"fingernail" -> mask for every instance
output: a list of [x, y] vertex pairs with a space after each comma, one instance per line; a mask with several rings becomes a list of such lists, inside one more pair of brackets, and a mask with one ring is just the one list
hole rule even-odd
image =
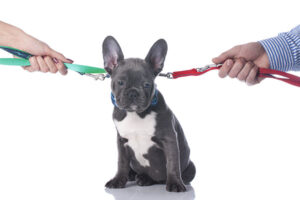
[[72, 60], [67, 58], [68, 61], [72, 63], [75, 61]]
[[58, 62], [59, 61], [55, 58], [53, 58], [54, 63], [57, 64]]

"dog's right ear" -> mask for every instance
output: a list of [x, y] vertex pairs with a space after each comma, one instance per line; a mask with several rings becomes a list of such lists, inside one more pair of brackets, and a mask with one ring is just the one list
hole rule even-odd
[[102, 49], [103, 53], [104, 65], [106, 71], [111, 75], [113, 70], [118, 64], [118, 62], [124, 59], [124, 56], [120, 47], [118, 43], [115, 39], [115, 38], [111, 36], [107, 36], [103, 42]]

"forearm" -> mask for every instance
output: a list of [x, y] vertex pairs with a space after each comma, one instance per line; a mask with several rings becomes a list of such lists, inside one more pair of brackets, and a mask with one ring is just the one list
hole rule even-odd
[[269, 60], [270, 64], [270, 68], [282, 71], [300, 71], [300, 25], [293, 29], [289, 32], [279, 34], [277, 37], [272, 38], [260, 41], [258, 41], [262, 44], [268, 55]]
[[25, 35], [25, 33], [20, 29], [16, 27], [1, 21], [0, 22], [0, 45], [3, 46], [7, 46], [16, 47], [16, 43], [17, 45], [19, 42], [19, 37], [20, 39], [22, 35]]

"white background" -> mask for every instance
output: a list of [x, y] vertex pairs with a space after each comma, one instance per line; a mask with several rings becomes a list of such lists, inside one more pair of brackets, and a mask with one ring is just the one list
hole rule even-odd
[[[131, 187], [122, 190], [106, 191], [103, 184], [115, 175], [117, 163], [116, 133], [111, 117], [113, 107], [110, 101], [110, 80], [99, 82], [70, 71], [66, 77], [58, 74], [29, 73], [18, 67], [0, 66], [0, 200], [19, 199], [73, 199], [127, 199], [225, 199], [287, 199], [291, 200], [300, 198], [300, 173], [299, 88], [274, 80], [265, 80], [259, 85], [250, 87], [239, 81], [228, 78], [220, 79], [215, 71], [202, 76], [170, 80], [157, 78], [158, 87], [181, 123], [191, 148], [191, 158], [197, 166], [197, 176], [186, 194], [171, 194], [164, 191], [164, 186], [158, 186], [145, 188]], [[16, 25], [28, 33], [44, 41], [76, 63], [102, 67], [101, 43], [107, 35], [113, 35], [119, 42], [126, 57], [144, 57], [153, 43], [160, 38], [166, 38], [169, 48], [164, 71], [174, 71], [198, 67], [211, 63], [211, 59], [223, 51], [235, 45], [267, 38], [289, 30], [299, 24], [299, 1], [264, 1], [260, 0], [242, 1], [226, 0], [194, 1], [156, 0], [146, 1], [136, 0], [125, 1], [119, 0], [99, 1], [64, 1], [60, 0], [42, 1], [25, 0], [25, 1], [1, 0], [0, 20]], [[11, 56], [0, 51], [0, 57]]]

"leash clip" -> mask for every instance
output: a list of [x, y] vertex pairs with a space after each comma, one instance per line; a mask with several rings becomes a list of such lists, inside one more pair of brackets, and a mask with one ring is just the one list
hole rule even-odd
[[98, 74], [84, 73], [86, 74], [82, 74], [93, 78], [96, 80], [99, 80], [104, 81], [106, 77], [107, 78], [111, 77], [107, 74]]
[[196, 68], [196, 71], [199, 72], [203, 72], [209, 69], [214, 67], [218, 67], [222, 65], [223, 64], [207, 64], [209, 65], [205, 65], [205, 66], [200, 68]]
[[160, 73], [159, 76], [168, 78], [169, 79], [173, 79], [173, 73], [169, 72], [167, 73]]

